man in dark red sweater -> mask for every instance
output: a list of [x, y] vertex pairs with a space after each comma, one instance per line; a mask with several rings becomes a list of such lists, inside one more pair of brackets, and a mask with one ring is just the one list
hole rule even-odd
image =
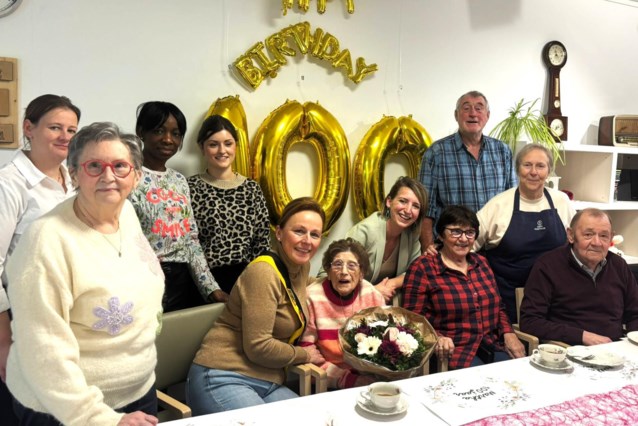
[[638, 284], [624, 259], [608, 251], [613, 236], [611, 220], [607, 213], [597, 209], [589, 208], [578, 212], [574, 217], [567, 231], [569, 244], [546, 253], [537, 260], [525, 285], [525, 295], [521, 307], [521, 330], [537, 336], [542, 340], [558, 340], [573, 345], [593, 345], [618, 340], [623, 336], [623, 323], [628, 331], [638, 330]]

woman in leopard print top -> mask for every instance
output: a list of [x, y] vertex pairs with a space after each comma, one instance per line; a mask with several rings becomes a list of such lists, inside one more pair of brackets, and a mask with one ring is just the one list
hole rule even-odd
[[248, 264], [261, 253], [269, 248], [269, 218], [263, 193], [256, 182], [233, 171], [232, 164], [235, 157], [237, 136], [236, 129], [230, 121], [220, 115], [213, 115], [205, 120], [198, 134], [197, 143], [207, 163], [207, 169], [202, 173], [188, 178], [194, 215], [199, 228], [199, 236], [210, 270], [224, 292], [230, 293], [237, 278]]

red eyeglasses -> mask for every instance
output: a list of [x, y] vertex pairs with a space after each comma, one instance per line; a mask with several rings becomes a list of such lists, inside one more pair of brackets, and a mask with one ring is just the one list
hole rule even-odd
[[89, 160], [81, 164], [82, 167], [87, 174], [92, 177], [97, 177], [103, 174], [107, 167], [111, 169], [114, 175], [119, 178], [124, 178], [128, 176], [134, 168], [134, 166], [127, 162], [122, 160], [119, 160], [111, 163], [95, 159], [93, 160]]

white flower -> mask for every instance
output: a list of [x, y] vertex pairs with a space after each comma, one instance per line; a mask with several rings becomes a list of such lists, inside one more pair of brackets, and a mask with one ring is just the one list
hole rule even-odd
[[367, 336], [366, 334], [362, 333], [356, 333], [354, 337], [354, 340], [358, 343], [362, 342]]
[[390, 341], [394, 341], [396, 340], [399, 333], [399, 332], [398, 328], [394, 327], [388, 327], [384, 333], [384, 337], [386, 337], [387, 336]]
[[382, 342], [379, 338], [373, 336], [369, 336], [364, 338], [363, 340], [358, 343], [357, 350], [358, 355], [375, 355], [378, 349]]
[[414, 351], [418, 348], [418, 343], [416, 339], [410, 334], [405, 332], [399, 332], [396, 339], [396, 343], [400, 349], [401, 353], [407, 356], [411, 356]]

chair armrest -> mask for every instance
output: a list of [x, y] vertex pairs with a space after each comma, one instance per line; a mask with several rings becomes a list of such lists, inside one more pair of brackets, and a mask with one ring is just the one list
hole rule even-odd
[[522, 341], [524, 341], [528, 343], [528, 351], [527, 355], [531, 355], [533, 351], [537, 348], [539, 344], [539, 340], [537, 337], [527, 333], [521, 331], [517, 329], [517, 324], [515, 328], [515, 333], [518, 338]]
[[327, 373], [319, 367], [311, 363], [304, 364], [294, 365], [289, 368], [289, 372], [299, 375], [299, 394], [302, 396], [310, 395], [312, 392], [311, 386], [313, 377], [315, 381], [315, 393], [319, 393], [327, 391]]
[[192, 417], [192, 412], [189, 406], [186, 405], [159, 390], [157, 390], [158, 405], [166, 410], [170, 411], [176, 414], [177, 418], [187, 418]]
[[449, 358], [444, 358], [442, 359], [437, 359], [437, 372], [444, 372], [448, 371]]

